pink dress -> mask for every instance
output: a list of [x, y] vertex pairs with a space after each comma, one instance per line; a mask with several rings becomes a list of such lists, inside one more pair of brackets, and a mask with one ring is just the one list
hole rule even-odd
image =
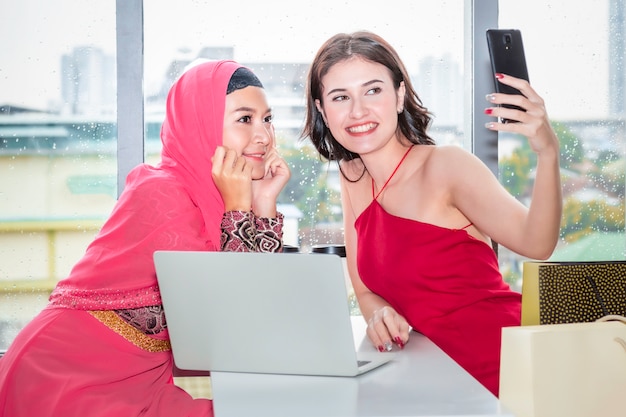
[[[251, 213], [225, 212], [222, 199], [211, 177], [211, 158], [217, 145], [221, 144], [226, 88], [232, 74], [240, 65], [230, 60], [202, 64], [188, 71], [174, 84], [168, 96], [167, 111], [161, 134], [163, 146], [161, 163], [156, 167], [141, 164], [129, 174], [124, 191], [105, 225], [66, 279], [59, 282], [51, 296], [49, 305], [19, 333], [0, 362], [0, 417], [52, 416], [56, 417], [213, 416], [212, 400], [194, 398], [173, 384], [173, 361], [153, 261], [154, 250], [252, 250], [261, 246], [268, 251], [280, 251], [282, 234], [282, 214], [275, 219], [250, 219]], [[258, 235], [247, 233], [243, 240], [239, 230], [247, 231], [260, 228]]]
[[414, 329], [428, 337], [494, 394], [498, 396], [501, 331], [502, 326], [520, 326], [521, 314], [521, 294], [513, 291], [503, 280], [499, 270], [497, 257], [490, 246], [472, 237], [464, 229], [454, 230], [391, 215], [374, 199], [355, 222], [358, 242], [357, 264], [361, 279], [370, 290], [385, 299], [399, 314], [403, 315]]

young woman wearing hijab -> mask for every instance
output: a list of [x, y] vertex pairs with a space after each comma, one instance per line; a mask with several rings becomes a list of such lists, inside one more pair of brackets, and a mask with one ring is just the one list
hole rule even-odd
[[276, 199], [290, 177], [289, 167], [276, 151], [271, 111], [261, 83], [251, 71], [232, 61], [218, 61], [200, 64], [186, 71], [172, 87], [168, 96], [166, 114], [161, 133], [162, 145], [161, 162], [155, 167], [143, 163], [129, 174], [125, 188], [110, 217], [68, 277], [57, 284], [46, 308], [20, 332], [0, 362], [0, 415], [9, 417], [55, 416], [213, 416], [211, 400], [193, 398], [173, 384], [171, 351], [152, 257], [155, 250], [248, 251], [282, 251], [282, 215], [276, 211]]
[[[543, 101], [526, 81], [502, 74], [496, 74], [497, 81], [519, 89], [524, 95], [489, 94], [486, 114], [519, 121], [505, 124], [495, 120], [487, 124], [486, 129], [525, 135], [538, 157], [532, 202], [527, 208], [509, 194], [490, 171], [477, 157], [457, 146], [437, 146], [427, 131], [431, 118], [414, 90], [405, 67], [394, 49], [382, 38], [367, 31], [333, 36], [319, 49], [310, 69], [307, 90], [307, 115], [303, 137], [309, 137], [322, 156], [330, 161], [337, 161], [340, 168], [345, 240], [348, 268], [361, 311], [368, 324], [367, 334], [379, 351], [390, 350], [394, 343], [401, 349], [409, 340], [410, 327], [426, 335], [492, 392], [498, 396], [499, 377], [500, 333], [502, 327], [521, 325], [521, 296], [503, 281], [490, 239], [526, 257], [544, 260], [551, 255], [558, 239], [562, 205], [559, 169], [559, 142], [550, 125]], [[507, 109], [498, 104], [515, 104], [527, 111]]]

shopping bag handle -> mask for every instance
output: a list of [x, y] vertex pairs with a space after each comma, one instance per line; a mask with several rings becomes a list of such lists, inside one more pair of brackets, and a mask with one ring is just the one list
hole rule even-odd
[[606, 315], [602, 317], [601, 317], [596, 320], [596, 322], [618, 321], [624, 324], [626, 324], [626, 317], [619, 315]]
[[[617, 321], [626, 324], [626, 317], [619, 315], [606, 315], [596, 320], [596, 322], [602, 322]], [[615, 337], [613, 340], [621, 346], [624, 350], [626, 353], [626, 341], [620, 337]]]

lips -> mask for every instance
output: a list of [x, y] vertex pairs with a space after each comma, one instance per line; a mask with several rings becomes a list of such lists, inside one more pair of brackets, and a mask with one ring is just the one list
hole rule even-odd
[[264, 159], [265, 154], [264, 152], [261, 152], [257, 153], [244, 153], [243, 156], [247, 158], [262, 160]]
[[361, 125], [349, 127], [346, 130], [351, 133], [364, 133], [374, 129], [378, 126], [378, 124], [373, 122], [371, 123], [361, 124]]

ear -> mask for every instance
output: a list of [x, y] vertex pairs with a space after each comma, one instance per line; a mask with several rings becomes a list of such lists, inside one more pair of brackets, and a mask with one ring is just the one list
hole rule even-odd
[[399, 114], [403, 112], [404, 108], [404, 101], [406, 90], [405, 84], [402, 80], [399, 87], [398, 86], [397, 95], [397, 113]]
[[315, 99], [315, 104], [317, 109], [320, 113], [326, 125], [328, 125], [324, 111], [321, 105], [321, 103], [319, 99]]

